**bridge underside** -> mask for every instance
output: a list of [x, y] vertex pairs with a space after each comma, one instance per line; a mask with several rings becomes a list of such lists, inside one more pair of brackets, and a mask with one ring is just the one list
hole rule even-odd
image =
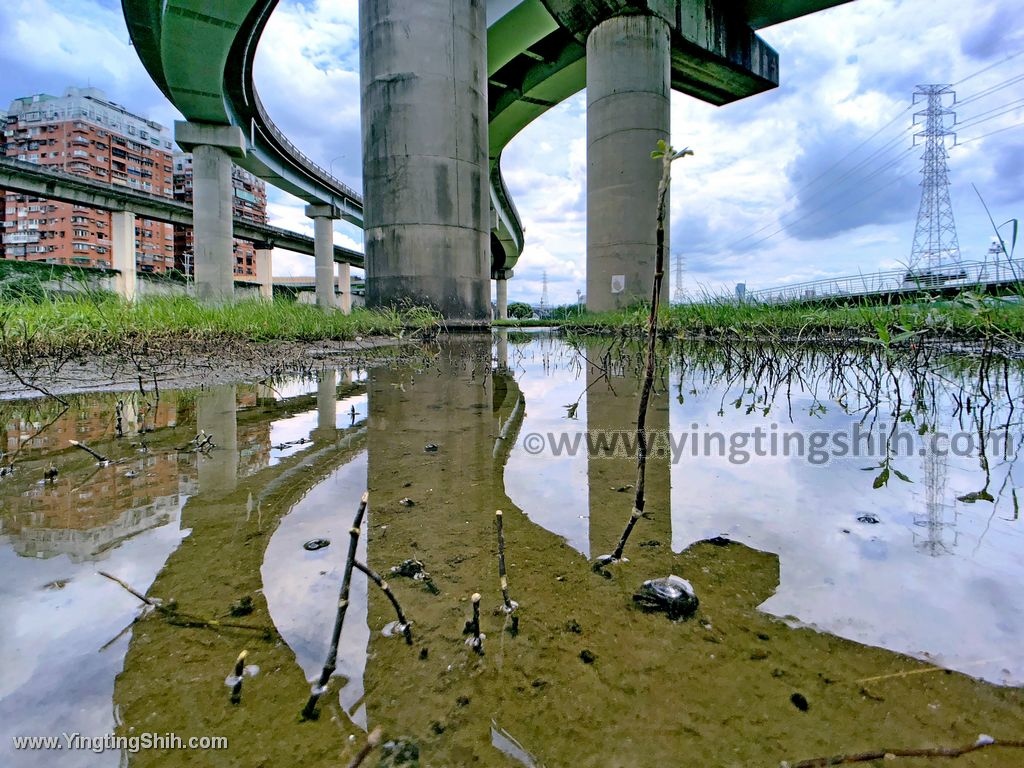
[[[418, 252], [449, 253], [467, 228], [479, 231], [456, 277], [467, 285], [510, 276], [524, 245], [523, 227], [501, 175], [500, 154], [509, 141], [536, 117], [588, 85], [587, 55], [614, 56], [615, 34], [601, 48], [590, 45], [594, 30], [628, 16], [654, 18], [652, 29], [667, 29], [666, 79], [671, 88], [713, 104], [724, 104], [777, 86], [779, 57], [756, 35], [756, 29], [839, 4], [847, 0], [524, 0], [515, 3], [479, 0], [449, 0], [443, 13], [461, 20], [449, 35], [440, 25], [439, 34], [413, 45], [399, 35], [390, 46], [375, 45], [363, 59], [363, 114], [385, 115], [400, 105], [405, 122], [423, 132], [434, 130], [419, 111], [436, 107], [436, 88], [388, 105], [367, 104], [367, 90], [412, 95], [395, 73], [475, 83], [464, 94], [479, 88], [487, 111], [469, 116], [465, 127], [482, 126], [482, 162], [453, 154], [452, 182], [466, 208], [446, 215], [435, 170], [420, 176], [421, 182], [385, 171], [401, 158], [394, 148], [374, 143], [374, 125], [364, 126], [364, 184], [371, 197], [391, 200], [383, 209], [367, 210], [367, 255], [371, 273], [382, 247], [406, 249], [378, 278], [402, 291], [418, 283], [431, 284], [446, 266], [418, 258]], [[308, 159], [283, 136], [266, 114], [251, 79], [257, 43], [277, 0], [228, 0], [214, 5], [205, 0], [121, 0], [134, 46], [155, 82], [192, 123], [240, 128], [247, 146], [237, 163], [315, 206], [329, 205], [350, 221], [363, 220], [363, 200]], [[431, 302], [450, 318], [485, 322], [478, 289], [442, 287], [441, 283], [427, 291]], [[369, 17], [392, 14], [406, 25], [426, 12], [424, 4], [413, 0], [363, 0], [361, 38], [386, 28], [367, 25]], [[629, 174], [651, 150], [637, 139], [636, 152], [610, 171], [605, 159], [591, 158], [590, 172], [605, 170], [608, 180], [625, 173], [624, 187], [642, 188], [649, 173]], [[439, 204], [427, 219], [415, 223], [421, 234], [406, 243], [379, 229], [408, 218], [408, 207], [418, 208], [431, 197]], [[455, 154], [464, 151], [468, 134], [446, 138], [435, 130], [430, 140], [451, 141]], [[472, 179], [491, 189], [479, 204], [464, 186]], [[377, 279], [370, 275], [369, 295], [390, 303], [403, 297], [372, 288]], [[619, 302], [650, 294], [633, 279]], [[651, 135], [670, 135], [667, 123], [659, 117]], [[627, 221], [641, 203], [618, 212], [618, 222]], [[449, 116], [459, 123], [466, 108], [462, 101]], [[631, 98], [623, 98], [619, 118], [646, 119], [624, 113]], [[394, 194], [396, 185], [414, 185], [408, 195]], [[662, 86], [633, 84], [639, 94]], [[386, 83], [373, 74], [373, 69], [388, 70]], [[390, 191], [374, 193], [371, 185], [390, 185]], [[628, 128], [611, 145], [622, 148]], [[425, 147], [419, 156], [426, 157], [439, 148]], [[473, 71], [456, 73], [468, 60]], [[616, 114], [605, 114], [601, 119], [614, 124]], [[598, 212], [589, 210], [588, 229]]]

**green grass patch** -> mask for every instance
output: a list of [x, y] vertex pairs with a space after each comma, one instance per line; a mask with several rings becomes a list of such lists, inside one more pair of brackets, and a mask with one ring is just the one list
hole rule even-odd
[[237, 340], [262, 342], [276, 340], [300, 341], [351, 340], [359, 336], [398, 336], [410, 331], [421, 331], [437, 327], [439, 318], [429, 310], [413, 309], [403, 311], [358, 309], [347, 315], [337, 312], [325, 312], [314, 306], [285, 301], [244, 301], [217, 306], [204, 306], [187, 297], [149, 297], [130, 303], [105, 293], [72, 297], [8, 301], [0, 305], [0, 344], [8, 360], [32, 356], [101, 354], [143, 341], [152, 346], [162, 341], [178, 344], [196, 341]]
[[[938, 299], [892, 305], [814, 306], [795, 304], [773, 305], [724, 301], [711, 301], [663, 308], [659, 317], [659, 331], [662, 335], [749, 339], [868, 340], [886, 345], [918, 338], [938, 338], [974, 341], [992, 340], [1018, 344], [1024, 343], [1024, 304], [1020, 296], [1001, 298], [966, 293], [951, 299]], [[646, 334], [649, 312], [644, 304], [627, 309], [605, 313], [587, 313], [562, 319], [497, 321], [495, 325], [501, 327], [557, 326], [568, 331], [633, 336]]]

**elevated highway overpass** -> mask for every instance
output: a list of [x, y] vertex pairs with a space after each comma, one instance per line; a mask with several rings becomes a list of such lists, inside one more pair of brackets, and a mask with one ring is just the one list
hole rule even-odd
[[[669, 88], [721, 105], [777, 86], [778, 55], [756, 35], [756, 30], [849, 0], [487, 0], [362, 0], [360, 11], [364, 199], [303, 155], [276, 127], [260, 101], [253, 80], [254, 53], [277, 0], [121, 0], [135, 49], [155, 82], [188, 120], [176, 126], [178, 142], [196, 154], [196, 196], [211, 201], [196, 208], [214, 211], [229, 158], [274, 185], [306, 201], [320, 239], [330, 239], [332, 218], [342, 218], [363, 225], [366, 233], [368, 300], [373, 305], [405, 300], [433, 304], [455, 323], [484, 324], [489, 314], [489, 276], [499, 281], [499, 300], [525, 243], [521, 221], [501, 176], [501, 153], [509, 141], [533, 119], [587, 86], [588, 92], [588, 305], [604, 310], [648, 295], [654, 256], [654, 199], [659, 169], [645, 160], [658, 138], [669, 138]], [[223, 217], [197, 222], [197, 283], [212, 300], [231, 290], [216, 256], [227, 237]], [[332, 269], [325, 243], [317, 274]]]

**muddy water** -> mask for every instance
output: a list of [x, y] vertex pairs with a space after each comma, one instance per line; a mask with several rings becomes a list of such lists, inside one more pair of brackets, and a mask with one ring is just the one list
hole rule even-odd
[[[653, 438], [644, 511], [621, 561], [599, 576], [589, 562], [614, 548], [632, 506], [640, 353], [628, 345], [501, 332], [495, 339], [457, 339], [366, 370], [324, 370], [318, 377], [175, 392], [73, 398], [68, 410], [42, 402], [5, 404], [5, 462], [16, 469], [0, 480], [0, 660], [0, 764], [16, 766], [213, 765], [345, 765], [377, 725], [423, 765], [754, 766], [864, 749], [963, 745], [986, 733], [1002, 739], [1024, 736], [1022, 546], [1018, 496], [1022, 377], [1018, 366], [945, 357], [905, 360], [875, 354], [681, 346], [664, 348], [646, 423]], [[312, 722], [298, 717], [328, 653], [355, 508], [367, 488], [370, 498], [356, 556], [386, 577], [413, 624], [413, 646], [387, 632], [395, 614], [382, 591], [354, 574], [334, 677]], [[697, 616], [677, 622], [635, 609], [632, 596], [643, 580], [672, 573], [691, 580], [701, 602]], [[494, 510], [503, 510], [511, 598], [518, 603], [518, 634], [501, 610]], [[963, 765], [1019, 766], [1020, 753], [989, 748], [960, 759]], [[467, 645], [464, 630], [475, 591], [481, 594], [482, 656]], [[242, 649], [253, 667], [234, 706], [224, 681]], [[226, 737], [226, 750], [166, 749], [175, 738]], [[15, 736], [57, 736], [60, 749], [14, 750]], [[411, 558], [423, 563], [430, 580], [403, 578], [390, 569]], [[110, 573], [163, 605], [154, 611], [98, 571]], [[111, 460], [103, 464], [67, 442], [79, 439]], [[122, 746], [102, 742], [106, 733], [129, 738]], [[209, 435], [213, 444], [196, 451], [196, 435]]]

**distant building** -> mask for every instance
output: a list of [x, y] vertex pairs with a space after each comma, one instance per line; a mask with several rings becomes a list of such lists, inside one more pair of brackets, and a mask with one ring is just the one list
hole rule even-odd
[[[233, 216], [261, 223], [267, 223], [267, 200], [265, 183], [250, 173], [236, 166], [232, 166], [233, 204]], [[174, 158], [174, 198], [191, 204], [193, 200], [193, 180], [192, 155], [188, 153], [175, 153]], [[251, 242], [235, 239], [233, 243], [234, 269], [235, 278], [255, 281], [258, 277], [255, 256], [255, 248]], [[176, 225], [174, 229], [174, 250], [175, 268], [186, 274], [192, 274], [193, 232], [192, 227]]]
[[[39, 94], [16, 99], [9, 106], [3, 126], [4, 156], [106, 183], [122, 185], [149, 194], [172, 198], [172, 139], [168, 129], [109, 100], [99, 89], [68, 87], [62, 96]], [[0, 190], [0, 258], [88, 267], [110, 267], [112, 263], [111, 244], [111, 216], [109, 212]], [[163, 272], [174, 267], [173, 230], [171, 225], [137, 217], [135, 243], [137, 267], [140, 272]]]

